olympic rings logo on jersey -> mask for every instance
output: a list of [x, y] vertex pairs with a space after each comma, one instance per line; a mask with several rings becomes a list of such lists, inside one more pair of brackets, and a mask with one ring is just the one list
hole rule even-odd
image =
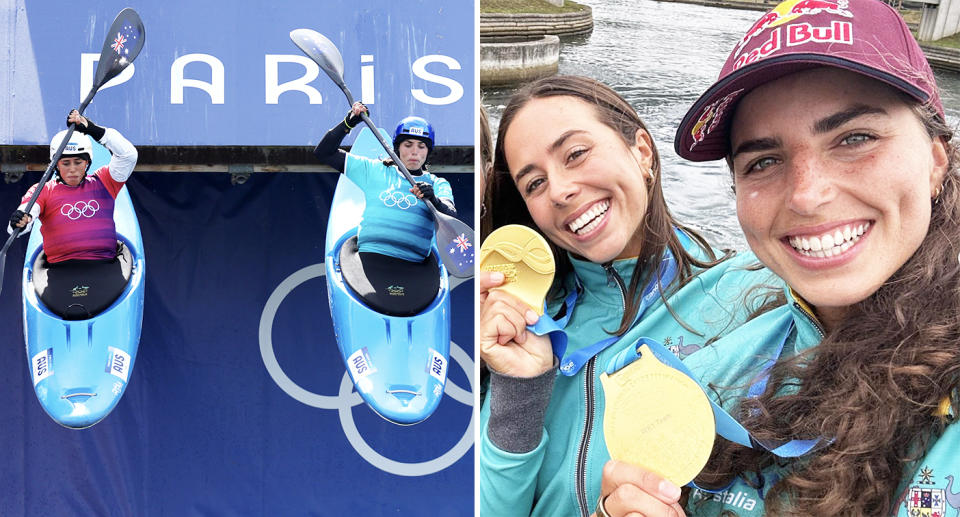
[[379, 197], [386, 207], [397, 207], [404, 210], [408, 209], [418, 204], [418, 199], [413, 194], [405, 194], [400, 191], [394, 190], [389, 190], [381, 193]]
[[99, 211], [100, 207], [99, 203], [95, 200], [90, 200], [89, 202], [79, 201], [75, 204], [64, 204], [60, 210], [61, 214], [67, 217], [71, 220], [77, 220], [82, 216], [87, 218], [91, 218]]

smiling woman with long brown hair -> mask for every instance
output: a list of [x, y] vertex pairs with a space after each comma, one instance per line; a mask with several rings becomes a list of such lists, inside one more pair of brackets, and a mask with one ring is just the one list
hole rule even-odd
[[[539, 230], [549, 243], [557, 265], [556, 279], [547, 296], [546, 316], [565, 321], [566, 349], [553, 349], [548, 339], [525, 329], [539, 319], [532, 309], [497, 287], [504, 282], [503, 274], [480, 271], [477, 280], [480, 290], [479, 350], [491, 373], [481, 413], [480, 474], [480, 510], [483, 515], [509, 516], [516, 515], [570, 516], [590, 514], [600, 494], [600, 473], [609, 455], [603, 444], [605, 400], [599, 379], [612, 357], [646, 335], [670, 342], [673, 353], [685, 357], [744, 320], [748, 312], [739, 301], [745, 287], [770, 279], [769, 271], [744, 267], [755, 260], [714, 250], [695, 231], [676, 222], [667, 207], [660, 182], [662, 171], [656, 145], [634, 108], [608, 86], [584, 77], [558, 76], [539, 80], [514, 94], [503, 114], [498, 133], [493, 177], [486, 201], [494, 227], [520, 223]], [[679, 495], [680, 488], [666, 482], [661, 490]]]

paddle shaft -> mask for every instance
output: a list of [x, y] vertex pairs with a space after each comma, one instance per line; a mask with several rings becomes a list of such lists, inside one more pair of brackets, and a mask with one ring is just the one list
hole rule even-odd
[[[472, 229], [464, 223], [458, 219], [439, 212], [431, 202], [425, 202], [433, 216], [438, 242], [451, 242], [460, 235], [472, 235]], [[399, 170], [412, 186], [416, 186], [416, 182], [394, 151], [392, 147], [384, 138], [376, 126], [366, 113], [361, 113], [362, 119], [373, 133]], [[350, 106], [354, 105], [354, 98], [344, 81], [340, 72], [329, 65], [329, 59], [317, 59], [311, 53], [307, 52], [319, 64], [324, 71], [343, 92]], [[440, 256], [450, 274], [463, 278], [472, 276], [472, 265], [465, 268], [453, 257], [449, 255], [444, 246], [441, 250]], [[337, 51], [334, 47], [331, 51]]]
[[[51, 177], [58, 161], [76, 128], [76, 123], [71, 123], [68, 127], [67, 132], [65, 136], [58, 147], [38, 185], [28, 202], [23, 211], [28, 214], [32, 208], [41, 191], [42, 187]], [[98, 89], [98, 85], [94, 85], [78, 109], [78, 112], [81, 116], [93, 98]], [[24, 228], [15, 228], [13, 233], [8, 240], [12, 241]]]
[[[398, 169], [412, 186], [416, 186], [416, 182], [403, 163], [395, 153], [391, 145], [387, 143], [377, 127], [365, 112], [360, 114], [364, 122], [376, 137], [390, 157], [398, 167]], [[354, 103], [354, 99], [349, 89], [342, 80], [328, 73], [337, 85], [344, 93], [351, 107]], [[439, 220], [438, 212], [431, 202], [426, 204], [433, 214], [435, 221]]]
[[[76, 128], [76, 123], [70, 123], [68, 130], [51, 160], [45, 172], [27, 203], [23, 211], [28, 214], [32, 208], [40, 194], [44, 185], [51, 177], [58, 161]], [[2, 291], [3, 277], [5, 266], [6, 255], [9, 248], [26, 226], [13, 228], [13, 231], [0, 251], [0, 291]], [[92, 100], [100, 85], [94, 85], [78, 109], [78, 113], [82, 115], [86, 108]]]

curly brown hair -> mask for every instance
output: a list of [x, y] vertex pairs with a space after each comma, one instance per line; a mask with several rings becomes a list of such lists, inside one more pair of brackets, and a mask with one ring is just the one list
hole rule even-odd
[[960, 150], [951, 140], [953, 133], [932, 108], [910, 102], [932, 138], [941, 138], [948, 147], [949, 164], [940, 195], [935, 199], [927, 235], [914, 255], [872, 295], [851, 307], [843, 321], [828, 332], [819, 345], [798, 356], [778, 362], [773, 369], [765, 392], [759, 398], [740, 400], [739, 413], [743, 423], [759, 441], [781, 443], [793, 438], [831, 437], [833, 441], [823, 449], [795, 462], [780, 460], [765, 451], [746, 448], [721, 439], [716, 444], [709, 464], [696, 481], [704, 486], [722, 486], [738, 475], [755, 472], [777, 463], [789, 473], [769, 490], [765, 498], [768, 513], [779, 515], [889, 515], [896, 512], [895, 493], [907, 469], [920, 459], [949, 422], [936, 411], [943, 400], [952, 398], [953, 414], [960, 414], [956, 396], [960, 383], [960, 230]]

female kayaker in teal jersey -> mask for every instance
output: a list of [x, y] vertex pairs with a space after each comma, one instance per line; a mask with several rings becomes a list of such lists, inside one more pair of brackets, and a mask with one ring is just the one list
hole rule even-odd
[[745, 269], [753, 257], [734, 257], [711, 248], [700, 235], [674, 220], [664, 201], [659, 154], [649, 133], [634, 109], [609, 87], [587, 77], [557, 76], [540, 80], [515, 93], [502, 115], [496, 144], [494, 172], [486, 203], [494, 228], [517, 222], [539, 230], [551, 244], [557, 265], [556, 280], [548, 296], [547, 316], [566, 321], [567, 346], [556, 358], [549, 339], [527, 331], [525, 327], [538, 321], [535, 313], [509, 294], [492, 288], [503, 282], [503, 274], [482, 272], [479, 276], [481, 307], [478, 329], [480, 355], [492, 372], [483, 405], [480, 451], [480, 514], [501, 516], [522, 515], [567, 516], [589, 515], [600, 494], [600, 472], [609, 457], [603, 443], [604, 398], [598, 379], [609, 359], [644, 335], [669, 342], [675, 354], [686, 356], [743, 320], [747, 312], [738, 301], [743, 290], [770, 277], [768, 272]]
[[362, 123], [361, 114], [367, 111], [367, 107], [357, 101], [340, 124], [328, 131], [316, 147], [314, 154], [322, 162], [345, 174], [364, 191], [366, 200], [362, 224], [357, 238], [360, 254], [374, 253], [414, 262], [421, 262], [427, 257], [434, 234], [433, 218], [424, 203], [430, 201], [439, 212], [452, 216], [456, 214], [450, 182], [426, 171], [426, 161], [435, 144], [436, 136], [431, 124], [419, 117], [407, 117], [399, 122], [394, 133], [394, 151], [417, 182], [412, 188], [391, 160], [379, 161], [347, 153], [337, 148], [350, 129]]
[[[756, 257], [788, 283], [776, 306], [684, 362], [718, 402], [742, 422], [758, 442], [753, 448], [718, 439], [710, 461], [695, 483], [720, 492], [692, 489], [684, 505], [690, 515], [957, 515], [960, 504], [960, 427], [955, 422], [960, 382], [960, 191], [957, 178], [958, 150], [945, 119], [934, 75], [909, 29], [894, 9], [876, 0], [851, 0], [807, 10], [792, 0], [773, 9], [780, 23], [758, 23], [733, 50], [718, 79], [687, 113], [675, 139], [677, 153], [690, 160], [726, 159], [732, 172], [739, 222]], [[613, 462], [604, 469], [603, 494], [597, 515], [676, 515], [676, 498], [657, 497], [658, 477], [634, 466]], [[764, 448], [809, 443], [809, 451], [793, 459]]]

